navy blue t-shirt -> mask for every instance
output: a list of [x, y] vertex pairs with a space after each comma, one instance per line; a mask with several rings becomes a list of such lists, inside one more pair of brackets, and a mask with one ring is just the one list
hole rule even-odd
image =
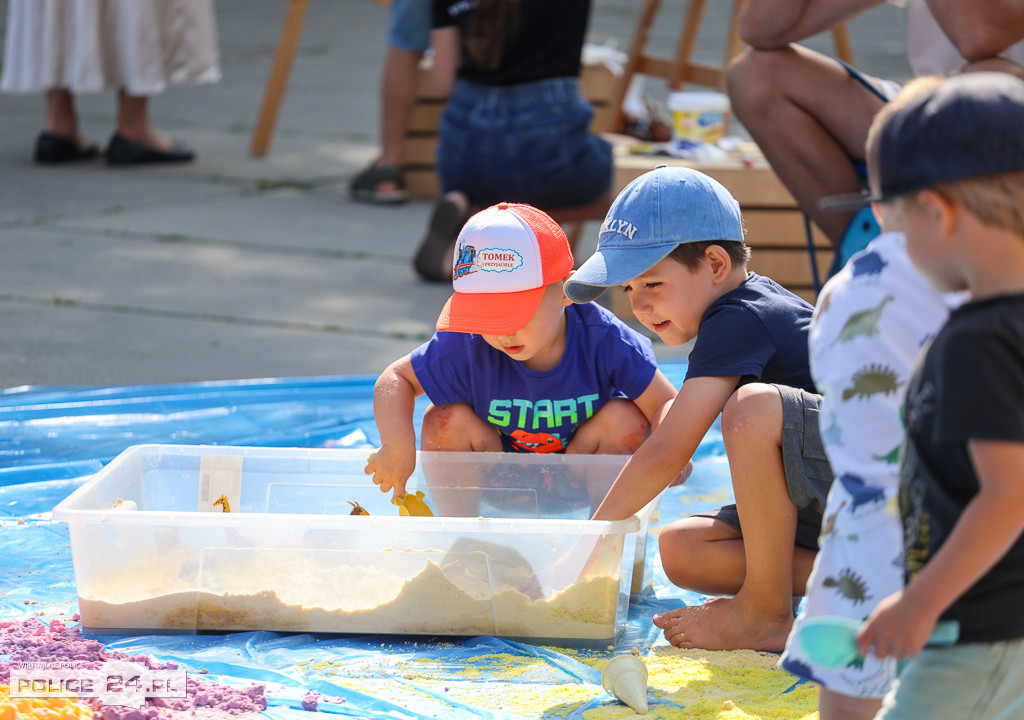
[[565, 449], [578, 426], [591, 417], [612, 397], [637, 398], [646, 390], [655, 374], [657, 365], [650, 340], [638, 334], [605, 309], [593, 303], [566, 307], [567, 333], [565, 353], [557, 366], [550, 371], [534, 371], [486, 343], [478, 334], [439, 331], [411, 354], [412, 367], [429, 400], [436, 406], [465, 403], [507, 437], [506, 445], [526, 452], [556, 452]]
[[813, 306], [768, 278], [751, 272], [740, 286], [719, 298], [708, 307], [701, 320], [696, 340], [689, 356], [686, 378], [739, 376], [741, 385], [750, 382], [774, 383], [817, 393], [810, 371], [808, 343], [808, 335]]

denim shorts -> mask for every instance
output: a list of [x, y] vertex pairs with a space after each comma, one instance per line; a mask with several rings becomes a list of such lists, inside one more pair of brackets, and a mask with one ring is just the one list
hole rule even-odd
[[[818, 418], [821, 396], [796, 388], [774, 385], [780, 394], [783, 408], [782, 455], [788, 491], [791, 500], [798, 509], [795, 546], [817, 551], [825, 502], [834, 477], [820, 436]], [[700, 516], [716, 518], [742, 531], [736, 506], [729, 505], [715, 511], [699, 514]]]
[[487, 206], [503, 201], [527, 203], [547, 210], [584, 205], [602, 198], [610, 189], [613, 170], [611, 144], [590, 133], [588, 127], [594, 115], [593, 108], [581, 95], [577, 78], [553, 78], [514, 86], [483, 86], [462, 80], [457, 83], [440, 120], [437, 165], [443, 192], [463, 191], [475, 205]]
[[430, 0], [392, 0], [388, 37], [388, 46], [394, 48], [414, 52], [423, 52], [429, 47], [432, 24]]

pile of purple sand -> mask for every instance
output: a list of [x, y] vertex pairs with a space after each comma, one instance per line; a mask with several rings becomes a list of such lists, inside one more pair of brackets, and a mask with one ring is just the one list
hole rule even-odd
[[[146, 656], [134, 656], [106, 649], [98, 642], [83, 637], [77, 628], [68, 628], [61, 620], [54, 620], [47, 626], [35, 617], [22, 620], [0, 620], [0, 658], [0, 684], [10, 684], [11, 662], [75, 662], [86, 668], [100, 668], [103, 661], [118, 660], [141, 664], [152, 670], [172, 670], [178, 667], [175, 663], [160, 664]], [[149, 697], [141, 709], [124, 706], [103, 705], [97, 702], [93, 704], [95, 720], [166, 720], [182, 711], [191, 714], [201, 711], [204, 718], [232, 718], [249, 713], [259, 713], [267, 707], [263, 684], [255, 684], [243, 689], [233, 688], [212, 682], [196, 680], [190, 673], [186, 680], [186, 696], [181, 698]]]

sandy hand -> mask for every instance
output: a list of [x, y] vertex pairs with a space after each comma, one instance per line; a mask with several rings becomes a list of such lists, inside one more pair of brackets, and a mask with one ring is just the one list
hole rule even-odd
[[670, 488], [684, 484], [691, 474], [693, 470], [694, 466], [693, 460], [691, 459], [686, 464], [683, 469], [669, 485]]
[[372, 475], [373, 482], [380, 487], [382, 492], [393, 491], [392, 501], [400, 499], [405, 495], [406, 482], [415, 469], [416, 456], [414, 448], [404, 448], [392, 445], [385, 445], [368, 456], [364, 474]]
[[620, 568], [621, 535], [611, 536], [584, 536], [547, 568], [540, 573], [538, 579], [543, 592], [551, 593], [562, 589], [583, 580], [614, 574]]

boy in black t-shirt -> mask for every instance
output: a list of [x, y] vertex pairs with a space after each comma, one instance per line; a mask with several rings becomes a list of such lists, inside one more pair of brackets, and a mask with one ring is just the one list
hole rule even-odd
[[[883, 204], [905, 233], [910, 258], [939, 291], [968, 289], [971, 300], [952, 313], [914, 374], [906, 401], [907, 434], [901, 468], [900, 507], [903, 519], [907, 588], [882, 600], [858, 635], [858, 650], [881, 657], [912, 658], [875, 720], [914, 718], [1010, 718], [1024, 715], [1024, 471], [1024, 81], [999, 73], [970, 73], [950, 78], [880, 112], [868, 137], [869, 178], [875, 194], [870, 201]], [[959, 643], [951, 647], [924, 648], [939, 619], [959, 623]]]

